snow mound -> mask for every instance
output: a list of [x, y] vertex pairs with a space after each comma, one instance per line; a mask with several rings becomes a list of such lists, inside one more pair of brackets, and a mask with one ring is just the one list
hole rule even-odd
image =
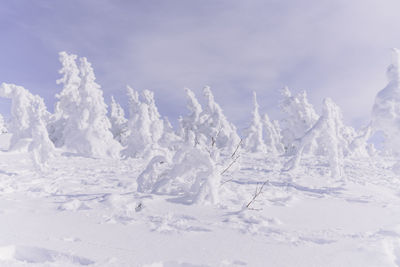
[[0, 261], [0, 265], [4, 266], [1, 262], [4, 261], [13, 261], [29, 263], [46, 263], [50, 262], [59, 264], [59, 266], [66, 266], [63, 264], [86, 265], [90, 265], [95, 263], [87, 258], [84, 258], [65, 253], [38, 247], [23, 246], [11, 245], [0, 247]]
[[210, 267], [207, 265], [200, 265], [187, 263], [183, 262], [171, 261], [167, 261], [165, 262], [156, 262], [148, 265], [144, 265], [141, 267]]

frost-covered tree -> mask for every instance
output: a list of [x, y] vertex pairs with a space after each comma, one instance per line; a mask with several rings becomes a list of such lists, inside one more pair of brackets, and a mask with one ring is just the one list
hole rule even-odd
[[32, 152], [34, 161], [34, 163], [41, 167], [45, 165], [47, 161], [54, 153], [54, 148], [53, 144], [49, 138], [46, 126], [46, 122], [49, 116], [49, 114], [45, 106], [43, 99], [37, 95], [33, 95], [23, 87], [12, 84], [1, 83], [0, 88], [0, 97], [8, 98], [11, 99], [11, 121], [9, 125], [9, 131], [12, 135], [10, 143], [10, 150], [17, 149], [26, 144], [28, 145], [28, 150]]
[[373, 108], [372, 115], [372, 126], [373, 132], [383, 131], [384, 137], [384, 146], [386, 151], [395, 155], [400, 155], [400, 78], [400, 51], [397, 49], [392, 49], [392, 61], [387, 70], [388, 85], [377, 94]]
[[368, 143], [368, 139], [370, 138], [372, 133], [372, 129], [370, 125], [368, 126], [358, 132], [357, 132], [351, 127], [346, 126], [343, 135], [348, 145], [347, 148], [344, 152], [345, 152], [346, 156], [357, 158], [368, 157], [374, 154], [375, 150], [374, 145]]
[[46, 115], [47, 111], [44, 104], [42, 99], [40, 97], [36, 97], [35, 102], [31, 104], [33, 104], [33, 110], [35, 111], [31, 116], [32, 141], [29, 146], [29, 151], [31, 151], [34, 164], [40, 169], [38, 170], [43, 170], [47, 165], [48, 161], [54, 156], [55, 147], [52, 141], [50, 140], [46, 126], [46, 125], [43, 119]]
[[123, 155], [129, 157], [133, 157], [138, 156], [139, 153], [144, 151], [146, 145], [151, 143], [150, 130], [149, 123], [150, 125], [150, 120], [148, 115], [146, 106], [140, 101], [139, 97], [139, 93], [128, 86], [127, 89], [128, 104], [129, 110], [128, 129], [130, 133], [127, 139], [127, 147], [122, 151]]
[[286, 169], [291, 170], [296, 169], [299, 165], [302, 156], [306, 147], [314, 142], [318, 139], [320, 145], [323, 146], [326, 152], [331, 171], [331, 176], [337, 178], [341, 178], [343, 173], [342, 167], [343, 163], [343, 149], [346, 145], [346, 142], [341, 134], [342, 122], [341, 113], [339, 107], [330, 99], [326, 97], [323, 102], [322, 114], [318, 120], [301, 138], [297, 140], [298, 143], [296, 152], [292, 159], [286, 164]]
[[148, 110], [148, 114], [150, 122], [149, 127], [151, 134], [151, 139], [153, 143], [157, 143], [159, 141], [163, 134], [164, 130], [164, 121], [162, 120], [155, 103], [154, 97], [154, 93], [148, 90], [144, 90], [142, 93], [143, 102], [146, 106]]
[[203, 109], [191, 89], [185, 88], [187, 99], [187, 107], [189, 111], [188, 115], [179, 119], [180, 126], [179, 133], [180, 137], [187, 142], [189, 136], [193, 133], [195, 137], [195, 144], [210, 147], [214, 147], [230, 152], [234, 151], [237, 146], [240, 142], [240, 138], [237, 133], [235, 126], [227, 120], [220, 106], [216, 103], [213, 95], [209, 87], [203, 88], [203, 93], [206, 103]]
[[165, 158], [155, 157], [150, 163], [142, 174], [138, 177], [138, 189], [142, 190], [147, 188], [147, 192], [177, 195], [183, 196], [184, 202], [194, 204], [217, 204], [219, 201], [219, 188], [221, 181], [221, 168], [217, 163], [219, 160], [219, 150], [215, 147], [208, 151], [204, 147], [195, 145], [196, 142], [194, 133], [191, 131], [186, 141], [176, 153], [170, 162], [170, 167], [160, 171], [160, 168], [163, 168], [160, 161], [164, 162]]
[[66, 124], [70, 117], [73, 117], [79, 109], [79, 105], [81, 100], [79, 89], [81, 82], [80, 72], [76, 62], [77, 56], [72, 54], [68, 54], [65, 52], [59, 52], [59, 59], [62, 64], [62, 68], [58, 72], [63, 76], [57, 82], [57, 84], [63, 84], [63, 89], [59, 94], [55, 94], [58, 101], [55, 106], [55, 111], [50, 120], [48, 127], [49, 134], [51, 139], [56, 146], [59, 147], [63, 146], [65, 141], [64, 138]]
[[[284, 146], [287, 155], [293, 154], [296, 150], [294, 146], [294, 141], [304, 135], [304, 133], [310, 129], [315, 123], [318, 119], [318, 116], [313, 107], [308, 101], [306, 92], [302, 92], [294, 96], [291, 93], [286, 86], [281, 92], [283, 98], [280, 104], [280, 108], [285, 115], [281, 122], [282, 133], [282, 142]], [[308, 145], [305, 149], [307, 152], [313, 148], [313, 144]]]
[[[200, 115], [202, 114], [203, 110], [194, 93], [189, 88], [185, 88], [186, 95], [187, 99], [187, 109], [189, 110], [189, 114], [187, 116], [179, 118], [179, 124], [180, 128], [179, 130], [179, 134], [183, 139], [187, 143], [190, 136], [193, 132], [195, 135], [200, 133], [200, 124], [201, 126]], [[196, 136], [195, 139], [199, 139]]]
[[113, 96], [111, 98], [110, 110], [111, 108], [110, 113], [111, 131], [115, 139], [123, 145], [126, 145], [127, 139], [129, 135], [128, 127], [127, 124], [128, 120], [125, 118], [125, 114], [123, 109], [122, 108], [119, 103], [116, 102]]
[[247, 151], [252, 152], [267, 152], [267, 147], [263, 139], [263, 125], [261, 117], [259, 113], [259, 106], [257, 100], [256, 92], [253, 92], [253, 103], [252, 120], [250, 125], [244, 132], [243, 148]]
[[266, 113], [262, 118], [263, 131], [264, 141], [266, 145], [268, 153], [269, 152], [275, 154], [279, 154], [284, 152], [284, 148], [281, 140], [281, 138], [282, 140], [280, 127], [278, 121], [271, 121]]
[[61, 93], [56, 96], [59, 100], [56, 106], [57, 117], [59, 121], [52, 125], [62, 126], [62, 130], [54, 129], [54, 135], [63, 140], [60, 142], [69, 150], [86, 156], [101, 157], [118, 157], [121, 146], [113, 137], [110, 131], [111, 124], [107, 116], [107, 106], [104, 101], [103, 94], [100, 86], [95, 81], [95, 77], [93, 69], [90, 63], [84, 57], [79, 59], [79, 67], [76, 63], [77, 56], [61, 52], [60, 55], [60, 60], [63, 66], [60, 72], [64, 76], [57, 82], [64, 85]]
[[8, 129], [7, 128], [6, 123], [2, 114], [0, 114], [0, 134], [8, 133]]
[[138, 92], [129, 87], [128, 87], [127, 91], [129, 107], [129, 112], [130, 114], [128, 122], [128, 128], [130, 132], [130, 135], [127, 140], [127, 145], [123, 152], [124, 155], [128, 157], [135, 157], [139, 156], [152, 157], [153, 154], [164, 153], [162, 148], [160, 147], [159, 142], [164, 132], [164, 122], [161, 118], [154, 101], [154, 94], [148, 90], [143, 91], [140, 98]]
[[175, 132], [168, 118], [164, 116], [163, 123], [163, 134], [160, 140], [159, 139], [159, 144], [163, 147], [167, 148], [172, 151], [176, 151], [179, 147], [182, 142], [182, 138]]
[[162, 155], [156, 155], [148, 162], [146, 167], [139, 175], [137, 179], [137, 191], [143, 193], [150, 193], [154, 192], [154, 188], [157, 182], [159, 182], [161, 178], [161, 176], [167, 167], [169, 167], [168, 163], [170, 163], [168, 158]]
[[200, 115], [201, 124], [200, 131], [207, 139], [207, 144], [215, 145], [218, 149], [224, 149], [229, 152], [234, 151], [240, 141], [240, 137], [238, 136], [236, 128], [233, 124], [228, 121], [223, 112], [220, 106], [216, 103], [213, 95], [211, 91], [210, 87], [204, 87], [203, 92], [206, 102], [205, 106], [202, 113]]

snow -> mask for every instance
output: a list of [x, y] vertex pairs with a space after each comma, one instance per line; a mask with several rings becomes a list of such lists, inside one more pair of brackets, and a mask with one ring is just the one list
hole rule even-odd
[[[219, 266], [400, 266], [400, 165], [397, 143], [399, 129], [396, 120], [398, 104], [399, 57], [395, 49], [395, 58], [388, 70], [389, 84], [377, 97], [370, 124], [358, 131], [344, 124], [340, 108], [329, 98], [324, 98], [320, 116], [309, 103], [305, 92], [293, 96], [287, 88], [283, 89], [281, 107], [285, 117], [279, 122], [270, 119], [267, 114], [260, 115], [255, 92], [252, 118], [242, 140], [234, 125], [228, 121], [208, 86], [203, 89], [205, 104], [203, 108], [190, 88], [186, 89], [188, 114], [180, 118], [178, 132], [174, 130], [167, 118], [162, 118], [155, 103], [153, 91], [145, 90], [139, 92], [128, 87], [129, 115], [127, 119], [120, 105], [112, 98], [109, 120], [100, 86], [95, 81], [94, 71], [87, 60], [64, 52], [60, 53], [63, 91], [59, 94], [54, 114], [48, 112], [42, 99], [20, 86], [2, 83], [0, 87], [0, 96], [12, 99], [11, 120], [7, 132], [0, 121], [0, 266], [166, 266], [170, 267]], [[378, 151], [369, 141], [371, 134], [381, 131], [385, 137], [385, 147]]]
[[[302, 161], [302, 172], [294, 173], [280, 172], [283, 158], [258, 154], [244, 154], [239, 171], [229, 171], [220, 177], [222, 181], [231, 180], [218, 187], [219, 205], [187, 205], [182, 198], [173, 195], [141, 193], [136, 190], [136, 179], [147, 165], [143, 159], [99, 159], [59, 154], [51, 159], [45, 172], [36, 172], [27, 152], [0, 152], [0, 266], [252, 266], [397, 266], [399, 257], [400, 219], [400, 182], [397, 175], [391, 171], [390, 166], [396, 162], [396, 158], [381, 158], [350, 160], [344, 160], [344, 171], [347, 177], [346, 185], [329, 177], [329, 168], [324, 157], [305, 157]], [[257, 186], [267, 181], [262, 193], [248, 210], [243, 208], [251, 199]], [[7, 135], [0, 135], [2, 146], [6, 147], [9, 139]]]

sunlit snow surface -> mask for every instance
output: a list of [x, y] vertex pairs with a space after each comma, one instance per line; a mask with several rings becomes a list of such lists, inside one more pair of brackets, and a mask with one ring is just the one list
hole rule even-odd
[[[345, 161], [345, 182], [331, 179], [325, 158], [302, 158], [302, 167], [294, 173], [280, 172], [285, 159], [279, 157], [271, 158], [260, 155], [243, 155], [240, 170], [233, 173], [226, 172], [222, 178], [222, 182], [229, 180], [220, 187], [220, 205], [187, 205], [184, 200], [173, 196], [142, 194], [137, 193], [136, 178], [145, 167], [145, 163], [138, 159], [118, 160], [111, 159], [107, 160], [85, 158], [69, 154], [61, 154], [50, 161], [48, 169], [42, 173], [35, 171], [28, 154], [21, 152], [0, 152], [0, 266], [166, 266], [170, 267], [221, 266], [400, 266], [400, 177], [391, 171], [395, 161], [385, 158]], [[248, 209], [242, 208], [251, 200], [256, 188], [266, 181], [262, 193]], [[0, 135], [1, 145], [6, 148], [7, 135]]]

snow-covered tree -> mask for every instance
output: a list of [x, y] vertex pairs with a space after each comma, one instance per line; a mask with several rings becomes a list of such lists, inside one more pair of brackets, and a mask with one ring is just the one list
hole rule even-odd
[[[202, 115], [203, 110], [194, 93], [189, 88], [185, 88], [186, 95], [187, 99], [187, 109], [188, 109], [190, 113], [186, 116], [179, 119], [180, 127], [179, 131], [179, 135], [182, 137], [185, 142], [188, 142], [188, 139], [191, 134], [192, 133], [196, 134], [201, 133], [199, 129], [201, 124], [200, 117], [201, 113]], [[197, 139], [196, 136], [195, 139]]]
[[163, 127], [164, 129], [163, 134], [160, 140], [159, 139], [159, 144], [163, 147], [167, 148], [172, 151], [176, 151], [179, 147], [182, 142], [182, 138], [175, 132], [168, 118], [164, 116], [163, 123]]
[[299, 166], [301, 158], [304, 152], [305, 147], [313, 143], [319, 138], [319, 144], [324, 147], [328, 157], [332, 177], [338, 178], [342, 177], [343, 171], [342, 172], [343, 158], [343, 147], [345, 147], [346, 142], [341, 134], [342, 122], [341, 113], [339, 107], [330, 99], [326, 97], [323, 102], [322, 114], [316, 123], [298, 140], [297, 150], [291, 160], [286, 165], [286, 170], [291, 170], [295, 169]]
[[150, 193], [154, 192], [154, 188], [157, 182], [159, 182], [161, 178], [161, 176], [167, 167], [169, 167], [169, 159], [163, 155], [156, 155], [148, 162], [146, 167], [139, 175], [137, 179], [137, 191], [143, 193]]
[[127, 147], [122, 151], [123, 155], [129, 157], [133, 157], [138, 156], [139, 153], [144, 151], [146, 145], [151, 143], [150, 130], [149, 123], [150, 125], [150, 120], [148, 115], [146, 106], [140, 101], [139, 97], [139, 93], [128, 86], [127, 89], [128, 104], [129, 110], [128, 129], [130, 133], [127, 139]]
[[266, 145], [268, 153], [269, 152], [275, 154], [279, 154], [284, 152], [284, 148], [281, 140], [281, 138], [282, 140], [280, 127], [278, 121], [271, 121], [266, 113], [262, 118], [263, 131], [264, 141]]
[[0, 114], [0, 134], [8, 133], [8, 129], [7, 128], [6, 123], [2, 114]]
[[155, 103], [154, 97], [154, 93], [148, 90], [144, 90], [142, 93], [143, 102], [146, 106], [148, 110], [148, 114], [150, 122], [149, 127], [151, 134], [151, 138], [153, 143], [157, 143], [159, 141], [163, 134], [164, 128], [164, 121], [162, 120]]
[[372, 129], [370, 125], [369, 125], [363, 129], [360, 130], [362, 131], [357, 132], [351, 127], [346, 127], [347, 131], [345, 132], [344, 137], [348, 144], [347, 150], [345, 151], [347, 155], [347, 156], [356, 158], [367, 157], [371, 156], [375, 151], [374, 145], [368, 143], [368, 139], [370, 138], [372, 133]]
[[46, 115], [47, 111], [43, 102], [42, 98], [35, 96], [36, 100], [33, 104], [33, 108], [34, 112], [30, 115], [32, 116], [31, 121], [32, 142], [30, 144], [28, 149], [31, 151], [34, 164], [38, 167], [39, 170], [43, 170], [47, 165], [48, 161], [54, 156], [55, 148], [54, 144], [50, 139], [47, 130], [46, 125], [43, 119]]
[[170, 167], [166, 169], [161, 173], [157, 167], [160, 168], [160, 158], [157, 158], [156, 162], [151, 161], [152, 165], [147, 167], [144, 173], [139, 176], [138, 184], [140, 184], [140, 188], [144, 188], [144, 176], [147, 181], [151, 181], [151, 192], [176, 195], [181, 195], [186, 203], [197, 204], [217, 204], [219, 201], [219, 188], [221, 181], [221, 168], [217, 163], [219, 160], [219, 150], [215, 147], [208, 151], [204, 147], [195, 145], [196, 142], [194, 133], [190, 131], [187, 140], [175, 154], [173, 158], [170, 162]]
[[126, 145], [127, 139], [129, 135], [128, 127], [127, 124], [128, 120], [125, 118], [125, 114], [123, 109], [122, 108], [119, 103], [116, 102], [113, 96], [111, 98], [110, 110], [111, 109], [110, 113], [111, 131], [115, 139], [123, 145]]
[[253, 103], [252, 120], [250, 125], [244, 132], [243, 147], [246, 151], [253, 152], [267, 152], [267, 147], [263, 139], [263, 125], [261, 117], [259, 113], [259, 106], [257, 100], [256, 92], [253, 92]]
[[[313, 107], [308, 101], [306, 92], [301, 92], [294, 97], [286, 86], [281, 92], [283, 99], [280, 104], [281, 109], [285, 115], [281, 122], [282, 132], [282, 142], [285, 148], [286, 154], [290, 155], [294, 153], [297, 149], [293, 146], [294, 141], [304, 135], [304, 133], [310, 129], [315, 123], [318, 119], [318, 116]], [[305, 151], [308, 151], [312, 149], [313, 144], [311, 144], [305, 148]]]
[[43, 99], [37, 95], [33, 95], [23, 87], [12, 84], [1, 83], [0, 88], [0, 97], [8, 98], [11, 99], [11, 121], [9, 127], [9, 131], [12, 135], [10, 143], [10, 150], [17, 149], [26, 144], [28, 145], [28, 150], [32, 152], [34, 161], [34, 163], [41, 167], [46, 164], [47, 160], [54, 154], [54, 148], [53, 144], [49, 138], [46, 126], [46, 122], [49, 116], [49, 114], [45, 106]]
[[59, 100], [55, 106], [55, 111], [50, 120], [48, 127], [49, 134], [51, 139], [56, 146], [60, 147], [64, 145], [64, 132], [66, 124], [70, 117], [74, 116], [78, 110], [81, 97], [79, 93], [79, 89], [81, 82], [80, 72], [76, 62], [77, 56], [72, 54], [68, 54], [65, 52], [59, 52], [59, 59], [62, 64], [62, 68], [58, 72], [63, 76], [56, 82], [63, 85], [63, 90], [55, 96]]
[[129, 112], [130, 114], [128, 122], [128, 128], [130, 132], [130, 135], [127, 140], [127, 147], [123, 150], [123, 154], [128, 157], [135, 157], [140, 156], [151, 157], [155, 154], [167, 152], [168, 151], [163, 151], [164, 149], [160, 147], [159, 142], [164, 132], [164, 122], [161, 118], [154, 101], [154, 94], [148, 90], [144, 90], [139, 99], [139, 93], [128, 86], [127, 92], [129, 107]]
[[121, 146], [113, 137], [110, 131], [111, 124], [107, 116], [107, 106], [104, 101], [103, 93], [99, 85], [95, 81], [95, 76], [90, 63], [84, 57], [79, 59], [79, 67], [76, 63], [77, 56], [61, 52], [60, 55], [60, 60], [63, 66], [60, 72], [64, 76], [57, 82], [64, 85], [61, 93], [56, 96], [59, 100], [56, 106], [57, 118], [63, 122], [53, 123], [53, 125], [62, 126], [61, 133], [59, 129], [55, 128], [53, 135], [63, 140], [58, 143], [63, 144], [66, 148], [72, 151], [86, 156], [103, 157], [118, 157]]
[[213, 95], [210, 88], [208, 86], [203, 89], [203, 93], [206, 101], [206, 104], [203, 111], [200, 115], [201, 124], [200, 131], [207, 139], [207, 144], [215, 145], [218, 149], [224, 149], [229, 152], [234, 151], [240, 142], [240, 138], [237, 133], [236, 127], [231, 123], [227, 119], [224, 114], [220, 106], [216, 103]]
[[373, 108], [372, 117], [372, 126], [373, 132], [382, 131], [385, 138], [384, 143], [386, 151], [395, 155], [400, 155], [400, 78], [400, 51], [397, 49], [392, 49], [392, 61], [387, 70], [388, 85], [377, 94]]

